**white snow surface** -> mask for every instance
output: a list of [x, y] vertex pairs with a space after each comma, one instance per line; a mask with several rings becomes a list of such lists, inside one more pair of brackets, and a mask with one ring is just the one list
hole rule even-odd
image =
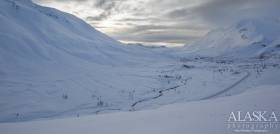
[[[109, 134], [113, 133], [118, 134], [184, 134], [188, 133], [193, 134], [203, 134], [207, 133], [212, 134], [236, 134], [235, 130], [228, 127], [227, 121], [231, 112], [239, 110], [250, 111], [261, 109], [280, 111], [280, 104], [276, 101], [272, 100], [279, 100], [280, 96], [279, 84], [274, 86], [265, 86], [257, 87], [252, 91], [246, 92], [243, 94], [229, 97], [225, 97], [212, 100], [200, 101], [169, 105], [153, 110], [148, 110], [133, 112], [123, 112], [110, 114], [106, 114], [76, 118], [60, 119], [44, 121], [33, 121], [25, 123], [8, 123], [0, 124], [0, 131], [6, 134], [50, 134], [75, 134], [79, 133], [88, 134], [96, 133], [101, 134]], [[267, 129], [267, 134], [279, 134], [279, 129]]]

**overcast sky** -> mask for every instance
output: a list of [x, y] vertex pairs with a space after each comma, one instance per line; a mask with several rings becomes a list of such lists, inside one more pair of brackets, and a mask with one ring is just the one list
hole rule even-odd
[[237, 21], [243, 18], [259, 16], [257, 17], [277, 16], [280, 11], [280, 0], [32, 0], [35, 2], [45, 6], [53, 7], [66, 12], [76, 15], [86, 21], [94, 27], [99, 30], [118, 40], [126, 42], [141, 42], [155, 44], [163, 44], [174, 45], [191, 43], [207, 33], [210, 30], [216, 27], [224, 26]]

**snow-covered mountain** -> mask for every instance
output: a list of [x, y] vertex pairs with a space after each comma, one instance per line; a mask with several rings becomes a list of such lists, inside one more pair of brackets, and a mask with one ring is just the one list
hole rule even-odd
[[130, 104], [127, 97], [122, 97], [142, 86], [142, 93], [151, 88], [143, 87], [144, 83], [148, 85], [160, 85], [157, 80], [144, 79], [146, 74], [148, 78], [152, 73], [146, 68], [152, 63], [157, 63], [162, 59], [167, 60], [165, 56], [156, 52], [152, 52], [148, 48], [140, 47], [135, 47], [124, 45], [117, 41], [96, 30], [88, 24], [75, 16], [50, 8], [40, 6], [35, 4], [30, 0], [1, 0], [0, 4], [0, 109], [1, 113], [0, 117], [0, 121], [9, 121], [16, 120], [18, 114], [25, 117], [19, 120], [28, 120], [40, 117], [48, 117], [58, 115], [65, 115], [61, 113], [73, 112], [78, 109], [88, 108], [95, 109], [89, 112], [93, 112], [106, 106], [119, 109], [119, 105]]
[[96, 30], [88, 24], [74, 16], [54, 9], [39, 6], [33, 3], [29, 0], [4, 0], [0, 2], [1, 19], [0, 26], [1, 36], [1, 55], [2, 59], [1, 62], [8, 61], [4, 57], [9, 57], [11, 62], [16, 61], [40, 61], [40, 62], [56, 60], [61, 60], [65, 61], [65, 59], [73, 58], [80, 60], [102, 64], [117, 64], [130, 61], [130, 62], [135, 60], [133, 55], [137, 55], [137, 52], [126, 48], [119, 42], [111, 38]]
[[204, 37], [200, 40], [192, 44], [186, 46], [185, 51], [196, 54], [204, 56], [223, 56], [246, 57], [261, 57], [275, 52], [279, 52], [280, 26], [280, 22], [278, 19], [268, 18], [261, 18], [263, 19], [257, 18], [259, 19], [247, 19], [240, 21], [237, 23], [225, 28], [221, 28], [214, 30], [210, 32]]

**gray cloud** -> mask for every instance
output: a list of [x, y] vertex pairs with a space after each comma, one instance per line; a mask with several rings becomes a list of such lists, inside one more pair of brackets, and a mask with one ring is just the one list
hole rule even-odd
[[[95, 7], [103, 9], [102, 13], [97, 16], [92, 17], [93, 16], [88, 16], [92, 18], [90, 19], [99, 21], [101, 20], [106, 19], [112, 14], [114, 10], [113, 10], [115, 7], [116, 6], [115, 1], [105, 0], [96, 0], [95, 4], [94, 5]], [[89, 19], [88, 17], [87, 19]]]
[[221, 25], [228, 24], [231, 22], [239, 21], [239, 20], [250, 17], [250, 18], [273, 17], [279, 17], [279, 14], [276, 13], [280, 11], [280, 1], [278, 0], [209, 0], [207, 1], [202, 3], [196, 6], [187, 8], [176, 9], [172, 11], [167, 14], [170, 18], [182, 19], [183, 18], [187, 20], [191, 18], [197, 17], [201, 22], [205, 22], [209, 25]]
[[74, 13], [88, 22], [98, 29], [108, 34], [117, 39], [125, 41], [153, 42], [170, 43], [188, 43], [193, 41], [204, 35], [208, 31], [218, 26], [228, 25], [229, 24], [244, 18], [253, 17], [279, 17], [278, 13], [280, 10], [280, 0], [171, 0], [94, 0], [33, 0], [42, 5], [51, 6], [67, 12]]
[[112, 11], [105, 11], [103, 12], [97, 16], [90, 16], [86, 17], [86, 20], [89, 21], [100, 21], [108, 18], [112, 13]]

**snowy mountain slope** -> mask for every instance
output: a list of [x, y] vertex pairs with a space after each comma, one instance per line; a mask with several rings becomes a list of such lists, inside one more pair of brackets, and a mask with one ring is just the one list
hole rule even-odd
[[81, 20], [69, 14], [64, 13], [54, 9], [39, 6], [34, 4], [29, 0], [0, 0], [0, 6], [0, 84], [0, 109], [1, 113], [0, 118], [1, 121], [9, 121], [16, 120], [18, 114], [24, 115], [24, 120], [28, 120], [36, 118], [49, 117], [64, 115], [69, 112], [76, 114], [75, 110], [84, 109], [89, 109], [86, 113], [91, 113], [106, 106], [107, 107], [120, 109], [120, 106], [131, 104], [127, 94], [141, 88], [140, 95], [151, 88], [142, 86], [147, 85], [154, 87], [158, 87], [162, 84], [157, 80], [149, 77], [155, 75], [155, 69], [148, 64], [169, 60], [163, 54], [159, 54], [144, 48], [136, 48], [122, 45], [122, 44], [99, 32]]
[[246, 19], [226, 28], [222, 28], [214, 30], [210, 32], [204, 37], [201, 40], [187, 46], [186, 46], [185, 50], [189, 53], [193, 53], [204, 56], [218, 56], [225, 55], [239, 57], [257, 57], [261, 55], [269, 46], [271, 50], [272, 48], [271, 44], [280, 38], [280, 22], [278, 19], [268, 18], [264, 18], [260, 19]]
[[[265, 86], [255, 87], [256, 91], [245, 92], [244, 94], [230, 97], [226, 97], [213, 100], [201, 101], [186, 103], [169, 105], [157, 109], [133, 112], [124, 112], [83, 117], [42, 121], [34, 121], [22, 123], [4, 123], [0, 124], [0, 131], [6, 134], [50, 134], [48, 133], [57, 134], [78, 134], [76, 133], [90, 134], [94, 133], [103, 134], [115, 133], [120, 134], [178, 134], [184, 134], [188, 133], [195, 134], [216, 133], [223, 134], [235, 134], [239, 132], [250, 133], [259, 133], [261, 132], [271, 134], [279, 134], [279, 128], [273, 127], [273, 128], [257, 126], [249, 129], [244, 127], [235, 128], [230, 126], [228, 120], [231, 112], [236, 112], [241, 109], [242, 116], [248, 111], [265, 110], [268, 112], [274, 111], [277, 115], [280, 110], [280, 106], [278, 102], [272, 100], [278, 100], [280, 96], [279, 89], [279, 85], [275, 85], [273, 86]], [[251, 125], [257, 122], [252, 122]]]
[[[116, 64], [130, 61], [130, 62], [134, 61], [133, 55], [137, 55], [138, 51], [132, 51], [124, 46], [120, 43], [101, 33], [90, 26], [81, 20], [69, 14], [64, 13], [54, 9], [42, 7], [34, 4], [30, 1], [26, 0], [23, 1], [19, 0], [5, 0], [1, 2], [1, 30], [1, 54], [6, 57], [11, 57], [9, 58], [14, 59], [21, 56], [21, 60], [25, 60], [29, 61], [31, 59], [40, 61], [57, 60], [58, 58], [67, 58], [72, 57], [96, 63], [105, 64]], [[144, 57], [144, 54], [140, 55]]]

